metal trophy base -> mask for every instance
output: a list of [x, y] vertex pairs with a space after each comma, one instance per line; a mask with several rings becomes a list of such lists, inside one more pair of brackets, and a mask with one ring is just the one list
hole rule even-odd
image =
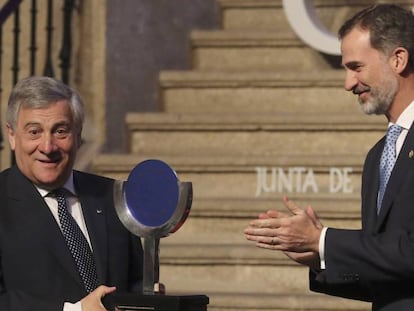
[[145, 295], [126, 293], [127, 294], [115, 293], [104, 297], [102, 301], [106, 309], [112, 311], [116, 309], [122, 311], [150, 310], [157, 311], [206, 311], [209, 301], [209, 297], [204, 295], [181, 295], [177, 296], [165, 295]]

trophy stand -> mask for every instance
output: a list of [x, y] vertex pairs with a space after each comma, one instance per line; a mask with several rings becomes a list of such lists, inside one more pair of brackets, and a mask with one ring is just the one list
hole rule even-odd
[[123, 224], [129, 231], [143, 240], [144, 265], [143, 270], [143, 286], [141, 294], [125, 293], [115, 293], [105, 296], [102, 301], [108, 311], [117, 309], [122, 311], [143, 310], [168, 311], [206, 311], [209, 298], [204, 295], [182, 295], [176, 296], [164, 295], [154, 291], [154, 285], [159, 284], [159, 249], [160, 239], [173, 233], [181, 227], [187, 218], [191, 208], [192, 200], [192, 182], [180, 182], [175, 172], [165, 163], [159, 160], [147, 160], [137, 165], [129, 175], [127, 181], [115, 181], [114, 188], [114, 194], [115, 208], [119, 218]]
[[143, 239], [144, 247], [143, 245], [144, 253], [144, 260], [143, 283], [143, 294], [148, 295], [152, 295], [155, 293], [154, 286], [159, 283], [159, 247], [160, 239], [158, 238], [149, 237]]

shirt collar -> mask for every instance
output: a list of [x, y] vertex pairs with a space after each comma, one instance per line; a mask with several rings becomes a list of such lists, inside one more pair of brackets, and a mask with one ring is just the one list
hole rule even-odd
[[[73, 170], [69, 177], [65, 183], [62, 188], [63, 188], [70, 192], [71, 194], [76, 195], [76, 192], [74, 187], [73, 172]], [[50, 192], [50, 190], [47, 190], [43, 188], [39, 187], [35, 185], [36, 189], [38, 190], [42, 197], [43, 197], [47, 196]]]
[[[410, 103], [401, 114], [398, 119], [397, 118], [396, 124], [407, 130], [410, 129], [411, 126], [414, 121], [414, 101]], [[389, 123], [389, 127], [391, 124], [393, 123]]]

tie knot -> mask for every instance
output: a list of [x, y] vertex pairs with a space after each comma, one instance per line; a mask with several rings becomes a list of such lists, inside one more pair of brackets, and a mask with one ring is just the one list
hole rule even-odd
[[68, 192], [67, 191], [65, 188], [59, 188], [52, 190], [50, 193], [50, 195], [55, 197], [58, 198], [58, 197], [62, 198], [66, 197]]
[[392, 124], [388, 129], [387, 134], [387, 138], [388, 140], [388, 136], [391, 141], [396, 141], [401, 132], [403, 128], [400, 126], [396, 124]]
[[63, 188], [59, 188], [50, 192], [50, 195], [54, 197], [57, 200], [58, 204], [58, 209], [64, 208], [65, 210], [66, 208], [66, 204], [67, 190]]

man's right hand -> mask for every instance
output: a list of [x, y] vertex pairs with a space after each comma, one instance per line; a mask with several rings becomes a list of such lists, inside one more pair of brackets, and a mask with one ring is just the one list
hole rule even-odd
[[101, 300], [104, 296], [113, 292], [116, 290], [116, 287], [110, 287], [102, 285], [101, 285], [81, 300], [82, 311], [106, 311], [106, 310], [101, 301]]

